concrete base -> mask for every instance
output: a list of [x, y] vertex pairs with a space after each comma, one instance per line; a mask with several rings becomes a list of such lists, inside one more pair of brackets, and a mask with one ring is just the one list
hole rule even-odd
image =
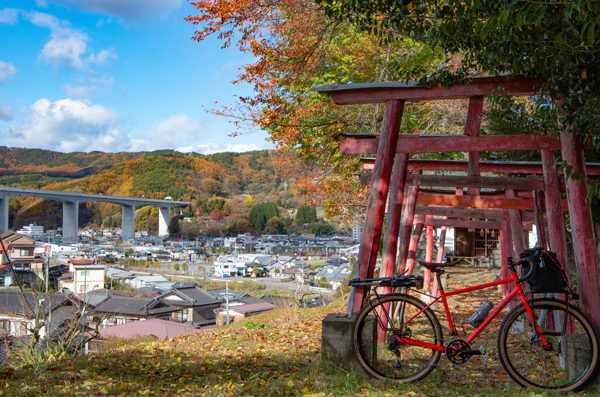
[[[328, 314], [322, 323], [322, 334], [321, 359], [323, 363], [331, 363], [340, 366], [360, 368], [360, 365], [356, 359], [352, 343], [352, 338], [354, 323], [357, 315], [353, 315], [349, 317], [344, 314]], [[373, 321], [364, 328], [364, 340], [375, 340]]]
[[[581, 375], [586, 369], [586, 364], [589, 363], [590, 357], [590, 352], [581, 348], [581, 344], [588, 345], [587, 335], [574, 335], [572, 334], [561, 337], [561, 342], [564, 354], [561, 358], [563, 361], [566, 372], [569, 379]], [[591, 384], [598, 384], [600, 376], [596, 374], [596, 378]]]

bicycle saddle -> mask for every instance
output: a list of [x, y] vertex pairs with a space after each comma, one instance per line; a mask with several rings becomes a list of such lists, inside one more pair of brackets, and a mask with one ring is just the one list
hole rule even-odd
[[456, 266], [456, 263], [444, 263], [430, 262], [422, 261], [418, 260], [419, 264], [424, 267], [430, 270], [431, 271], [435, 271], [438, 269], [443, 269], [441, 268]]

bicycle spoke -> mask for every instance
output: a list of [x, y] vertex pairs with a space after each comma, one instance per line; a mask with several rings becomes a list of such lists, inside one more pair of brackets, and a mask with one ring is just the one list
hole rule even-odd
[[[414, 298], [403, 295], [392, 295], [382, 297], [368, 306], [360, 313], [355, 333], [355, 350], [361, 364], [371, 375], [381, 378], [387, 378], [405, 381], [417, 380], [428, 374], [437, 362], [440, 355], [439, 351], [400, 342], [400, 338], [408, 338], [418, 341], [439, 344], [441, 339], [441, 328], [434, 314], [430, 310], [422, 312], [425, 306], [422, 302]], [[410, 318], [409, 324], [402, 325]]]
[[[589, 323], [582, 314], [573, 308], [569, 308], [562, 302], [550, 299], [545, 299], [534, 303], [533, 310], [535, 317], [535, 323], [532, 322], [530, 316], [522, 306], [509, 313], [499, 332], [499, 349], [501, 362], [511, 377], [520, 384], [546, 389], [553, 389], [565, 391], [575, 390], [583, 386], [594, 372], [598, 361], [598, 346], [596, 337]], [[549, 346], [544, 346], [541, 336], [534, 331], [538, 326]]]

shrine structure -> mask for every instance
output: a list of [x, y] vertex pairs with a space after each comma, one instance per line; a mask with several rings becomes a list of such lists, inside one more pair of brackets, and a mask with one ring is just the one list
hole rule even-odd
[[[464, 84], [426, 87], [411, 83], [350, 84], [314, 88], [318, 92], [328, 95], [338, 105], [386, 103], [381, 132], [377, 134], [345, 134], [340, 146], [343, 154], [363, 156], [364, 168], [372, 171], [366, 177], [370, 187], [365, 220], [358, 257], [357, 278], [373, 277], [380, 241], [384, 241], [380, 278], [412, 271], [416, 249], [422, 231], [426, 230], [426, 261], [432, 261], [434, 249], [434, 228], [440, 228], [437, 261], [442, 262], [445, 230], [450, 227], [498, 229], [501, 248], [502, 271], [506, 274], [506, 257], [516, 256], [525, 249], [524, 231], [535, 224], [541, 246], [556, 252], [562, 265], [567, 267], [567, 230], [563, 214], [568, 213], [582, 309], [596, 327], [600, 330], [600, 281], [591, 211], [588, 199], [587, 175], [600, 175], [600, 165], [585, 163], [583, 146], [576, 133], [562, 133], [554, 139], [543, 133], [524, 135], [479, 135], [485, 97], [496, 92], [516, 96], [532, 96], [544, 82], [540, 78], [504, 77], [500, 78], [475, 78]], [[401, 125], [404, 108], [408, 102], [435, 101], [450, 99], [469, 99], [464, 135], [419, 135], [402, 133]], [[480, 161], [480, 153], [487, 151], [540, 151], [541, 162], [498, 162]], [[411, 159], [413, 153], [431, 153], [468, 152], [468, 161]], [[357, 313], [364, 304], [365, 291], [357, 286], [353, 292], [348, 308], [349, 314]], [[566, 177], [557, 165], [561, 159], [582, 178], [574, 179]], [[424, 289], [436, 293], [437, 285], [431, 285], [431, 277], [426, 270]], [[435, 175], [428, 171], [454, 171], [454, 175]], [[440, 192], [439, 188], [452, 188], [451, 192]]]

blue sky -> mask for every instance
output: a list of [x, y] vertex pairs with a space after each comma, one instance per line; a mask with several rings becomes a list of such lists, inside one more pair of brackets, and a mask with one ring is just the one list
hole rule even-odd
[[223, 50], [215, 37], [199, 44], [191, 39], [195, 27], [182, 19], [196, 11], [187, 0], [0, 0], [0, 145], [48, 149], [66, 152], [99, 150], [112, 152], [165, 149], [211, 153], [221, 151], [244, 151], [272, 147], [263, 131], [251, 127], [236, 137], [228, 137], [235, 129], [226, 119], [212, 115], [210, 109], [235, 102], [236, 96], [251, 94], [248, 86], [232, 84], [242, 65], [250, 60], [249, 56], [231, 48]]

